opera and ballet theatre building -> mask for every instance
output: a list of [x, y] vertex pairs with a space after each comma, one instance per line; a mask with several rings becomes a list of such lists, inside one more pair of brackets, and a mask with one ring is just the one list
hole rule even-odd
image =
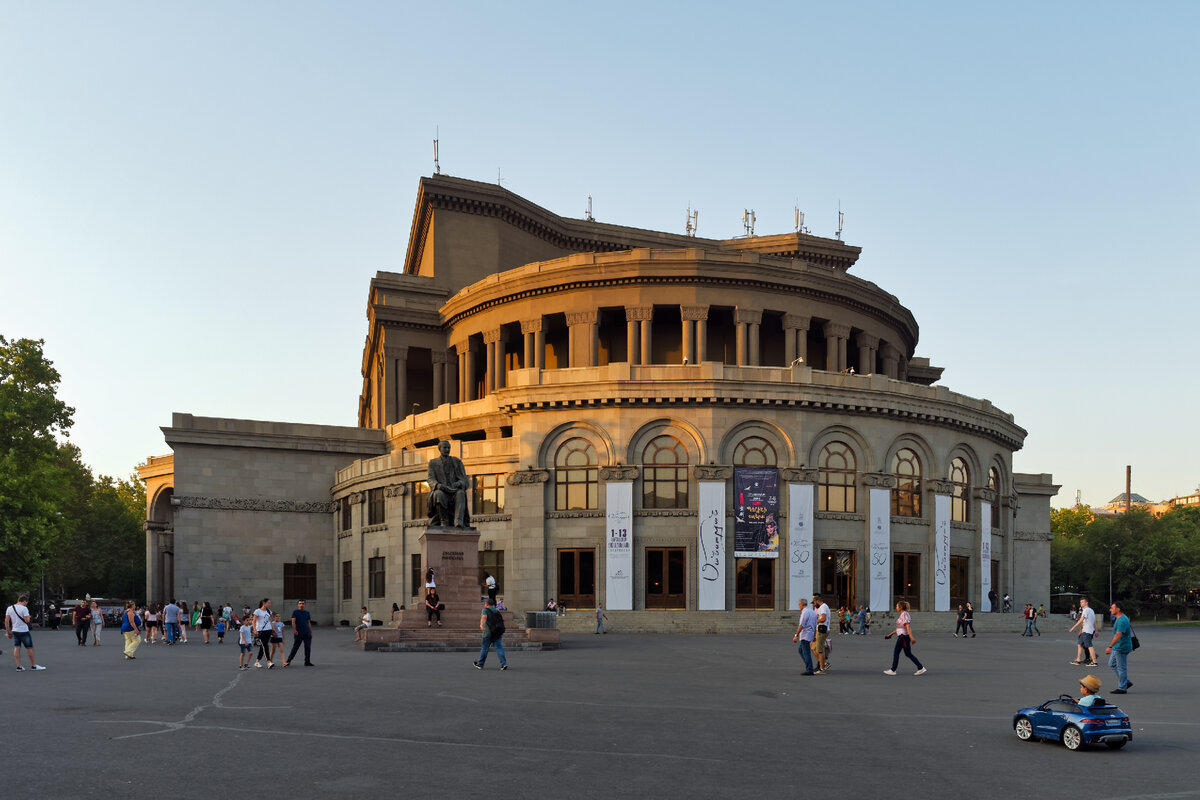
[[921, 610], [946, 610], [968, 600], [986, 612], [989, 590], [1035, 604], [1049, 601], [1049, 503], [1058, 488], [1047, 474], [1014, 474], [1011, 460], [1027, 433], [1002, 409], [937, 384], [943, 370], [916, 356], [918, 322], [893, 294], [851, 274], [861, 248], [801, 232], [715, 240], [561, 217], [495, 185], [436, 175], [421, 180], [402, 272], [378, 272], [370, 283], [356, 427], [337, 427], [175, 415], [163, 432], [173, 454], [151, 459], [139, 470], [147, 485], [148, 599], [238, 601], [306, 598], [318, 621], [356, 619], [363, 604], [385, 620], [393, 602], [411, 605], [424, 591], [420, 544], [427, 513], [427, 464], [444, 438], [472, 476], [470, 519], [479, 532], [479, 564], [498, 578], [508, 608], [538, 610], [552, 597], [574, 608], [696, 612], [788, 611], [817, 591], [831, 604], [886, 609], [902, 598]]

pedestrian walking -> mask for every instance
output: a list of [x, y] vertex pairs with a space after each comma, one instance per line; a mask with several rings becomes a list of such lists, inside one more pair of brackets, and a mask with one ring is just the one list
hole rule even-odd
[[606, 634], [607, 632], [604, 627], [604, 622], [607, 618], [606, 614], [601, 604], [598, 604], [595, 612], [595, 634]]
[[501, 664], [500, 670], [507, 670], [506, 654], [501, 640], [505, 632], [505, 625], [502, 614], [495, 609], [495, 602], [489, 597], [483, 603], [479, 626], [482, 633], [481, 649], [479, 657], [472, 665], [477, 669], [482, 670], [491, 647], [495, 646]]
[[805, 671], [801, 674], [808, 677], [817, 673], [813, 670], [812, 649], [816, 634], [817, 615], [808, 605], [807, 599], [801, 597], [798, 601], [798, 607], [801, 612], [796, 632], [793, 637], [793, 643], [798, 643], [798, 651], [805, 665]]
[[916, 665], [917, 669], [914, 675], [920, 675], [925, 674], [926, 670], [916, 656], [912, 653], [911, 646], [915, 639], [911, 629], [911, 618], [909, 612], [909, 603], [905, 601], [898, 601], [895, 608], [899, 615], [897, 619], [895, 631], [886, 635], [884, 639], [889, 639], [893, 636], [897, 637], [891, 668], [883, 673], [887, 675], [894, 676], [899, 663], [899, 659], [901, 651]]
[[287, 667], [294, 659], [302, 643], [304, 647], [304, 666], [314, 666], [311, 660], [311, 614], [306, 608], [306, 601], [298, 600], [296, 609], [291, 614], [291, 623], [293, 634], [293, 642], [291, 650], [282, 666]]
[[90, 616], [93, 646], [100, 646], [99, 633], [104, 624], [103, 613], [96, 600], [92, 600], [90, 606]]
[[1113, 602], [1109, 609], [1113, 619], [1113, 637], [1110, 643], [1105, 649], [1105, 653], [1110, 655], [1109, 664], [1116, 674], [1118, 682], [1118, 687], [1112, 690], [1112, 694], [1124, 694], [1133, 684], [1128, 680], [1127, 661], [1128, 655], [1133, 651], [1133, 633], [1131, 623], [1120, 602]]
[[486, 572], [484, 574], [485, 578], [484, 585], [488, 597], [495, 603], [498, 590], [498, 586], [495, 578], [490, 573]]
[[1069, 663], [1078, 666], [1097, 666], [1093, 639], [1095, 632], [1095, 612], [1090, 607], [1090, 602], [1086, 597], [1080, 599], [1080, 611], [1078, 620], [1069, 628], [1069, 632], [1073, 632], [1079, 627], [1080, 632], [1077, 642], [1077, 652], [1075, 660]]
[[243, 616], [239, 629], [239, 670], [248, 670], [253, 649], [254, 635], [252, 623], [249, 616]]
[[257, 609], [253, 613], [254, 630], [259, 648], [255, 661], [255, 668], [261, 668], [263, 659], [267, 660], [267, 669], [274, 668], [274, 662], [270, 659], [272, 633], [270, 608], [271, 602], [268, 598], [264, 598]]
[[211, 630], [213, 626], [214, 615], [214, 611], [209, 602], [205, 602], [200, 613], [200, 628], [202, 632], [204, 643], [206, 644], [210, 643]]
[[959, 603], [958, 607], [956, 621], [956, 626], [954, 634], [955, 638], [960, 637], [960, 631], [965, 639], [965, 610], [963, 605]]
[[122, 615], [121, 631], [125, 642], [123, 655], [126, 660], [135, 660], [134, 654], [140, 645], [143, 625], [141, 618], [137, 614], [136, 605], [133, 600], [128, 600]]
[[87, 600], [81, 600], [73, 609], [72, 613], [75, 632], [78, 646], [86, 646], [89, 632], [91, 627], [91, 610]]
[[969, 627], [973, 639], [976, 635], [973, 625], [974, 608], [972, 604], [969, 600], [965, 606], [965, 612], [963, 634], [963, 638], [966, 638], [966, 632]]
[[26, 671], [21, 665], [20, 649], [24, 646], [32, 670], [39, 671], [46, 668], [36, 663], [36, 658], [29, 626], [30, 622], [30, 615], [27, 607], [28, 595], [20, 595], [16, 603], [7, 607], [5, 615], [5, 624], [6, 637], [13, 640], [13, 655], [16, 666], [16, 671]]

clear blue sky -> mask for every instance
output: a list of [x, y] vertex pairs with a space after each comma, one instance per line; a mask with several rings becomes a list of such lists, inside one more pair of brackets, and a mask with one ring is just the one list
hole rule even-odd
[[589, 193], [600, 221], [682, 232], [687, 204], [700, 211], [700, 236], [739, 236], [742, 208], [755, 208], [760, 234], [788, 231], [798, 202], [815, 234], [833, 234], [839, 200], [846, 213], [845, 240], [865, 248], [854, 273], [897, 295], [922, 325], [918, 354], [945, 368], [942, 384], [1010, 411], [1030, 435], [1014, 461], [1017, 471], [1050, 472], [1063, 488], [1053, 504], [1103, 503], [1124, 489], [1124, 465], [1134, 465], [1134, 490], [1154, 500], [1192, 491], [1200, 481], [1200, 430], [1196, 418], [1197, 262], [1200, 4], [1192, 3], [553, 3], [31, 3], [0, 0], [0, 334], [41, 339], [63, 376], [62, 395], [76, 410], [75, 440], [96, 472], [124, 476], [147, 456], [168, 452], [160, 431], [173, 413], [354, 425], [369, 278], [378, 270], [401, 270], [418, 178], [432, 172], [431, 140], [439, 129], [443, 172], [502, 184], [559, 215], [583, 216]]

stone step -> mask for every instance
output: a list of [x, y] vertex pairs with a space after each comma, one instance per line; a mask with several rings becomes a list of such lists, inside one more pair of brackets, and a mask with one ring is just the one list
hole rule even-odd
[[[760, 611], [606, 611], [605, 629], [610, 633], [709, 634], [793, 634], [798, 622], [798, 612]], [[977, 633], [1022, 633], [1026, 623], [1019, 613], [975, 613], [974, 628]], [[916, 634], [953, 634], [956, 626], [956, 612], [917, 612], [910, 612]], [[578, 610], [556, 617], [557, 629], [565, 633], [593, 633], [595, 626], [593, 610]], [[1068, 615], [1052, 614], [1037, 620], [1041, 633], [1064, 633], [1073, 624]], [[885, 634], [894, 629], [896, 612], [871, 612], [870, 634]], [[831, 629], [836, 636], [839, 628], [835, 622]]]

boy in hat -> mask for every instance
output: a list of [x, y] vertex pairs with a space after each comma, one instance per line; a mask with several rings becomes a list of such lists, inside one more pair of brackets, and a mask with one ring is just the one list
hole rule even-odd
[[1077, 702], [1079, 706], [1085, 707], [1089, 707], [1096, 703], [1099, 699], [1097, 693], [1101, 686], [1101, 681], [1096, 677], [1092, 675], [1087, 675], [1080, 680], [1080, 688], [1081, 696]]

